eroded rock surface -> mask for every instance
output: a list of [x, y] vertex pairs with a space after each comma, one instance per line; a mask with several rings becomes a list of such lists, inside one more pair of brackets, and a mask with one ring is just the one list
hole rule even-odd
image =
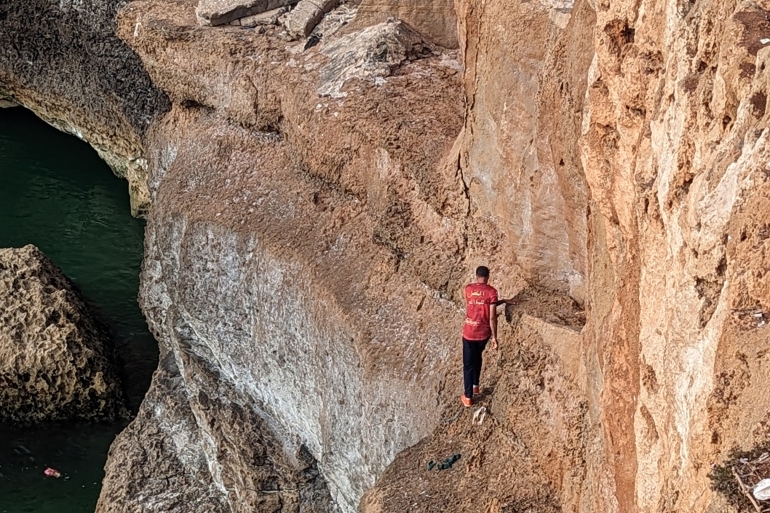
[[[295, 447], [295, 452], [287, 453], [273, 433], [269, 421], [247, 406], [221, 400], [227, 393], [219, 388], [228, 385], [218, 381], [216, 370], [188, 359], [184, 363], [186, 368], [194, 367], [198, 380], [212, 387], [205, 392], [197, 389], [192, 397], [173, 356], [167, 353], [162, 358], [149, 392], [135, 421], [120, 435], [111, 447], [103, 489], [96, 511], [100, 513], [132, 511], [161, 511], [171, 513], [194, 513], [270, 511], [317, 513], [334, 511], [335, 507], [314, 460], [303, 447]], [[222, 462], [213, 475], [208, 463], [213, 460]], [[237, 490], [236, 497], [227, 495]]]
[[321, 20], [323, 16], [339, 4], [339, 0], [301, 0], [294, 9], [285, 15], [282, 19], [282, 23], [290, 35], [297, 38], [306, 38]]
[[347, 96], [342, 90], [347, 82], [353, 79], [381, 80], [389, 75], [406, 60], [413, 59], [430, 50], [424, 45], [421, 37], [404, 23], [396, 21], [389, 21], [334, 40], [325, 45], [321, 51], [329, 60], [320, 71], [320, 83], [317, 90], [320, 95], [338, 98]]
[[[500, 325], [504, 343], [498, 352], [486, 351], [481, 391], [473, 408], [465, 408], [457, 400], [444, 406], [441, 419], [432, 434], [401, 453], [361, 500], [360, 513], [408, 511], [535, 511], [541, 513], [552, 513], [579, 510], [579, 490], [585, 482], [585, 460], [588, 455], [587, 435], [589, 431], [588, 402], [581, 386], [580, 335], [581, 322], [573, 300], [563, 297], [556, 300], [552, 299], [540, 305], [536, 300], [507, 309], [506, 317], [511, 320]], [[440, 469], [439, 464], [455, 454], [460, 458], [449, 468]], [[551, 314], [556, 322], [548, 322], [538, 317]]]
[[[735, 446], [745, 449], [769, 442], [770, 403], [765, 385], [768, 361], [768, 256], [770, 205], [767, 129], [768, 5], [706, 0], [693, 3], [611, 1], [358, 1], [356, 20], [313, 46], [283, 40], [279, 28], [199, 27], [193, 1], [135, 0], [119, 11], [117, 33], [136, 53], [151, 81], [175, 103], [172, 110], [142, 134], [141, 147], [148, 160], [147, 194], [153, 201], [142, 282], [142, 307], [178, 373], [182, 417], [200, 451], [178, 465], [218, 494], [211, 506], [244, 511], [253, 504], [276, 506], [241, 473], [250, 443], [291, 462], [303, 445], [316, 464], [331, 498], [342, 511], [355, 511], [360, 496], [384, 475], [365, 497], [369, 511], [401, 511], [403, 494], [418, 496], [423, 511], [456, 505], [499, 511], [533, 508], [544, 511], [730, 511], [709, 485], [708, 470]], [[478, 264], [488, 264], [503, 296], [524, 289], [529, 298], [522, 316], [509, 311], [499, 360], [490, 362], [489, 417], [482, 426], [446, 423], [459, 395], [458, 331], [463, 317], [460, 290]], [[470, 498], [408, 467], [431, 454], [451, 449], [452, 439], [469, 455], [451, 475], [478, 486]], [[118, 512], [139, 506], [160, 511], [143, 493], [157, 485], [140, 475], [138, 487], [124, 494], [112, 475], [136, 454], [115, 451], [101, 505]], [[148, 416], [157, 397], [152, 394], [131, 433], [163, 428], [163, 418]], [[404, 38], [367, 38], [374, 26], [411, 26]], [[302, 464], [266, 466], [288, 487]], [[260, 436], [245, 428], [254, 414], [269, 425]], [[476, 435], [504, 448], [502, 455], [486, 454]], [[13, 82], [23, 66], [16, 61], [0, 82]], [[229, 412], [227, 430], [207, 408]], [[585, 325], [578, 333], [571, 319], [584, 307]], [[446, 52], [424, 42], [459, 48]]]
[[458, 48], [458, 32], [454, 1], [450, 0], [361, 0], [359, 10], [359, 16], [356, 22], [360, 27], [381, 23], [392, 17], [402, 20], [415, 29], [431, 42], [450, 49]]
[[277, 9], [297, 3], [298, 0], [200, 0], [196, 8], [196, 15], [199, 22], [203, 25], [223, 25], [244, 17], [256, 15]]
[[20, 249], [0, 249], [0, 383], [0, 421], [25, 424], [48, 420], [115, 420], [128, 415], [110, 341], [107, 333], [96, 321], [73, 286], [57, 267], [35, 247], [30, 245]]

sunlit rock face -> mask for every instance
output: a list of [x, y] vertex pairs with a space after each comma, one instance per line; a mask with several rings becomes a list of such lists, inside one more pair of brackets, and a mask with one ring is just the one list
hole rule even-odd
[[[759, 369], [766, 365], [767, 336], [761, 332], [768, 298], [763, 269], [767, 245], [763, 229], [768, 197], [765, 72], [761, 7], [717, 2], [678, 5], [655, 2], [641, 4], [597, 4], [597, 24], [594, 34], [596, 56], [589, 73], [587, 103], [582, 120], [581, 155], [593, 202], [591, 257], [595, 276], [589, 279], [594, 306], [586, 336], [595, 341], [604, 377], [600, 412], [607, 438], [607, 453], [619, 509], [722, 511], [721, 499], [709, 490], [708, 471], [733, 445], [748, 448], [768, 439], [760, 424], [768, 419], [768, 398], [759, 398]], [[748, 322], [749, 312], [760, 314]]]
[[472, 2], [457, 2], [467, 110], [463, 133], [458, 142], [460, 149], [459, 161], [473, 208], [471, 215], [487, 228], [479, 236], [479, 252], [502, 269], [517, 269], [529, 280], [572, 295], [580, 303], [586, 298], [588, 189], [582, 169], [578, 141], [586, 88], [586, 76], [594, 52], [591, 37], [594, 20], [594, 12], [585, 4], [537, 2], [496, 2], [479, 6]]

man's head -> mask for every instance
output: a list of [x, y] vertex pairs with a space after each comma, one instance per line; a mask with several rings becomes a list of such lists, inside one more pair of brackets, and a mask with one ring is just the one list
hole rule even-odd
[[476, 273], [475, 271], [477, 281], [481, 282], [486, 283], [489, 278], [489, 274], [490, 274], [488, 267], [484, 266], [480, 266], [476, 268]]

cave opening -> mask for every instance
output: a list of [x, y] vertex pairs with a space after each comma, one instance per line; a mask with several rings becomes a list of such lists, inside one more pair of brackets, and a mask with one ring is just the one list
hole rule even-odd
[[[53, 128], [23, 107], [0, 109], [0, 247], [21, 247], [31, 243], [42, 250], [78, 288], [95, 314], [110, 329], [123, 372], [123, 385], [134, 414], [148, 389], [153, 371], [157, 366], [158, 348], [137, 302], [140, 269], [143, 252], [144, 221], [131, 217], [127, 183], [116, 177], [87, 143]], [[70, 422], [41, 424], [31, 427], [0, 426], [0, 512], [34, 511], [38, 513], [93, 512], [99, 495], [109, 445], [126, 422], [87, 424]], [[60, 479], [46, 478], [42, 473], [47, 466], [58, 469], [65, 476]]]

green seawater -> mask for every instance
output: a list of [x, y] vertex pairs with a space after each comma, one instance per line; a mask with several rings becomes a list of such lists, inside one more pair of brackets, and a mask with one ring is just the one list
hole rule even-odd
[[[143, 251], [144, 222], [131, 217], [126, 182], [116, 177], [90, 146], [75, 137], [57, 131], [23, 108], [0, 109], [0, 247], [20, 247], [30, 243], [38, 246], [79, 288], [99, 318], [112, 330], [125, 373], [125, 385], [133, 411], [137, 408], [149, 385], [152, 372], [157, 365], [158, 349], [137, 304], [140, 268]], [[20, 429], [0, 425], [0, 513], [93, 513], [99, 494], [108, 447], [125, 424], [106, 424], [88, 425], [68, 423], [45, 425]], [[59, 479], [46, 478], [42, 472], [48, 465], [60, 470], [64, 477]]]

